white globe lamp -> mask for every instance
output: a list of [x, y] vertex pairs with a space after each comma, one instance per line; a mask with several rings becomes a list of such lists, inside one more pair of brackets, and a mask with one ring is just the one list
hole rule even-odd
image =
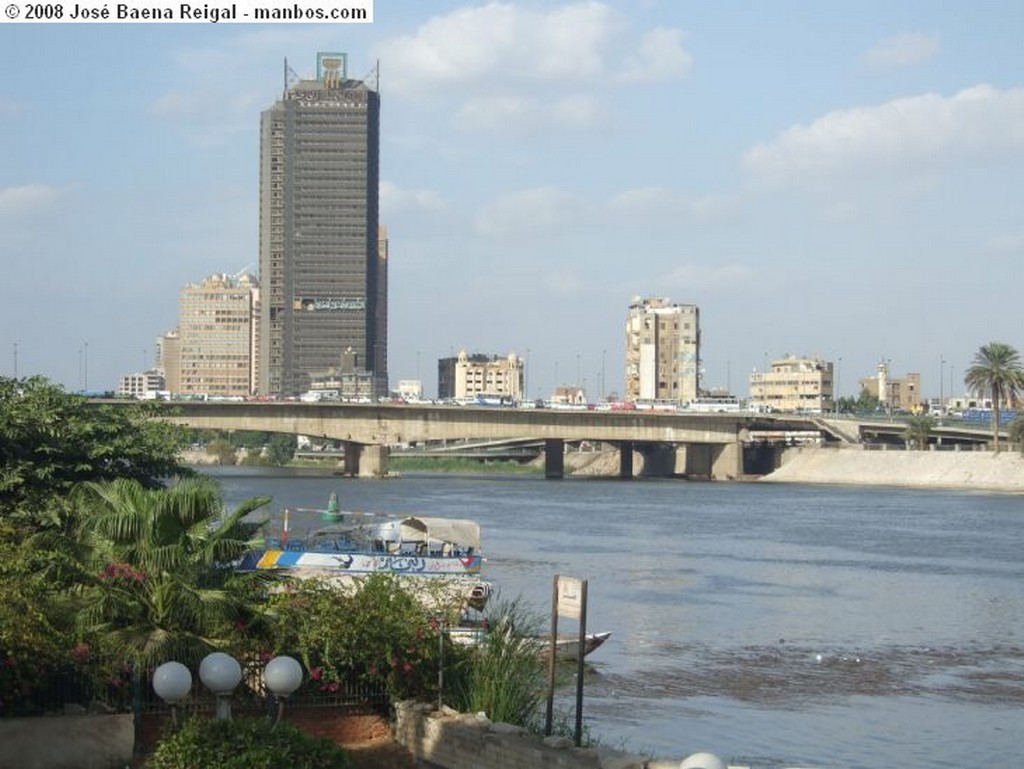
[[186, 666], [179, 662], [169, 661], [158, 666], [153, 675], [152, 681], [153, 689], [157, 695], [171, 706], [172, 723], [177, 724], [177, 705], [190, 693], [192, 685], [192, 675]]
[[229, 655], [222, 652], [213, 652], [205, 657], [201, 662], [199, 668], [199, 675], [202, 682], [216, 697], [216, 718], [224, 720], [230, 720], [231, 716], [230, 698], [233, 691], [241, 681], [242, 675], [241, 667], [238, 661]]
[[691, 755], [684, 759], [681, 763], [679, 769], [728, 769], [727, 765], [722, 759], [715, 755], [707, 752], [699, 752]]
[[169, 704], [176, 705], [188, 695], [191, 690], [192, 682], [192, 675], [186, 666], [179, 662], [169, 661], [159, 666], [154, 672], [152, 680], [153, 689], [160, 698]]
[[284, 700], [298, 689], [302, 682], [303, 677], [302, 668], [299, 662], [292, 657], [283, 655], [275, 657], [269, 661], [264, 670], [264, 681], [267, 688], [274, 696], [277, 701], [277, 711], [273, 726], [278, 724], [283, 714]]

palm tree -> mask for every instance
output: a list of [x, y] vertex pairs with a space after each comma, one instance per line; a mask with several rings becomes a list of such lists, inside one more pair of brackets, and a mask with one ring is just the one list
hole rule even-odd
[[990, 342], [979, 349], [975, 354], [972, 364], [965, 373], [964, 382], [969, 389], [981, 395], [991, 393], [992, 406], [993, 450], [999, 453], [999, 413], [1002, 402], [1013, 403], [1024, 386], [1024, 373], [1018, 352], [1010, 345], [999, 342]]
[[910, 417], [907, 422], [907, 427], [904, 434], [906, 439], [912, 448], [919, 450], [926, 450], [928, 446], [928, 442], [935, 427], [935, 419], [929, 415], [925, 414], [918, 414]]
[[240, 627], [249, 623], [257, 612], [249, 592], [257, 575], [236, 573], [230, 565], [252, 546], [257, 526], [242, 519], [268, 502], [268, 498], [252, 498], [227, 515], [217, 486], [210, 478], [185, 478], [169, 489], [149, 490], [133, 479], [83, 485], [74, 499], [81, 523], [80, 538], [89, 546], [92, 580], [85, 588], [85, 604], [78, 614], [79, 629], [88, 637], [95, 638], [106, 652], [145, 668], [173, 658], [190, 665], [212, 650], [231, 646]]

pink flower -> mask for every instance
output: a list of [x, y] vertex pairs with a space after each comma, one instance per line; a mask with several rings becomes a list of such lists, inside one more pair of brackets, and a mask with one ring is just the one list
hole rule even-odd
[[79, 664], [83, 664], [89, 660], [91, 649], [88, 643], [82, 642], [78, 642], [73, 648], [71, 652], [72, 659]]
[[412, 665], [410, 663], [406, 662], [403, 666], [403, 670], [405, 673], [409, 673], [412, 669]]

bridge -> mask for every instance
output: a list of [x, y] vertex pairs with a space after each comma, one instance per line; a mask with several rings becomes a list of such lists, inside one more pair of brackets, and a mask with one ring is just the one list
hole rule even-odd
[[[825, 442], [859, 443], [864, 442], [901, 443], [906, 424], [877, 420], [862, 421], [782, 414], [660, 412], [651, 410], [574, 410], [416, 404], [305, 403], [294, 401], [176, 401], [159, 404], [162, 419], [193, 428], [287, 433], [337, 441], [344, 446], [344, 473], [372, 477], [386, 475], [391, 447], [450, 441], [537, 442], [543, 444], [546, 478], [563, 477], [565, 444], [586, 441], [610, 444], [619, 450], [619, 477], [633, 478], [634, 451], [643, 455], [645, 474], [715, 479], [733, 479], [774, 470], [777, 450], [798, 435], [812, 435]], [[933, 431], [935, 442], [948, 444], [985, 444], [991, 435], [980, 426], [945, 426]]]
[[620, 477], [633, 477], [633, 451], [644, 454], [645, 466], [658, 467], [660, 474], [726, 479], [743, 476], [742, 448], [748, 429], [762, 418], [738, 414], [691, 414], [635, 410], [627, 411], [568, 410], [410, 404], [305, 403], [292, 401], [253, 402], [226, 402], [175, 401], [160, 405], [163, 419], [197, 429], [236, 430], [289, 433], [341, 442], [345, 448], [344, 469], [347, 474], [373, 477], [386, 474], [390, 446], [462, 440], [540, 441], [544, 446], [546, 477], [557, 478], [564, 476], [564, 444], [585, 441], [609, 443], [620, 449]]

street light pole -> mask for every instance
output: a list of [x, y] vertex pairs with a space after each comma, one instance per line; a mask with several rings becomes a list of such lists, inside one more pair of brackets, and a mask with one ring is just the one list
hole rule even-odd
[[839, 393], [842, 357], [838, 356], [837, 361], [835, 381], [833, 391], [833, 397], [835, 408], [836, 417], [838, 418], [839, 414]]
[[939, 410], [940, 417], [944, 412], [944, 394], [943, 390], [944, 372], [944, 359], [940, 354], [940, 387]]
[[602, 348], [602, 358], [601, 381], [601, 400], [604, 401], [606, 393], [606, 380], [605, 376], [606, 350]]

